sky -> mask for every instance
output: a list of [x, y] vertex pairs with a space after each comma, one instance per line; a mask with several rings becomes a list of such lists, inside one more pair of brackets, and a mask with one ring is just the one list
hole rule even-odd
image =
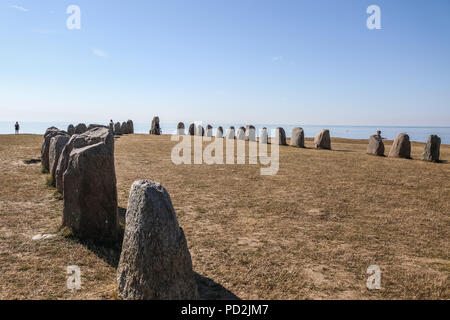
[[[446, 0], [344, 0], [182, 0], [130, 0], [126, 1], [84, 0], [20, 0], [0, 0], [0, 121], [59, 121], [92, 123], [131, 119], [137, 122], [150, 122], [156, 114], [163, 122], [194, 121], [230, 123], [322, 125], [351, 125], [450, 126], [450, 1]], [[365, 10], [374, 3], [381, 9], [381, 30], [368, 30], [366, 22], [370, 15]], [[65, 12], [70, 5], [80, 6], [80, 30], [68, 30], [66, 22], [71, 15]]]

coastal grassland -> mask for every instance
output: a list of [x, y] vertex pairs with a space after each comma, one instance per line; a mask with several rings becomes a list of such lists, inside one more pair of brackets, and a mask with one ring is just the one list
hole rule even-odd
[[[180, 224], [185, 232], [196, 272], [223, 286], [241, 299], [449, 299], [450, 243], [450, 146], [442, 145], [441, 158], [446, 161], [438, 164], [418, 161], [425, 145], [413, 142], [412, 155], [414, 160], [380, 158], [366, 154], [367, 140], [332, 139], [333, 151], [313, 150], [311, 138], [306, 140], [307, 149], [280, 147], [280, 170], [276, 176], [260, 176], [260, 165], [174, 165], [171, 161], [171, 151], [174, 144], [168, 136], [130, 135], [119, 138], [115, 146], [117, 185], [120, 208], [126, 208], [131, 183], [139, 178], [160, 181], [169, 192]], [[36, 135], [0, 136], [0, 299], [112, 299], [116, 297], [115, 270], [117, 251], [83, 243], [60, 231], [62, 203], [46, 183], [46, 176], [40, 172], [40, 164], [26, 164], [22, 161], [38, 158], [42, 137]], [[72, 293], [66, 289], [67, 265], [79, 265], [82, 272], [82, 290]], [[374, 264], [380, 266], [382, 273], [382, 291], [370, 291], [366, 289], [367, 267]], [[32, 236], [40, 233], [57, 233], [56, 237], [48, 240], [31, 241]], [[385, 141], [387, 153], [393, 141]]]

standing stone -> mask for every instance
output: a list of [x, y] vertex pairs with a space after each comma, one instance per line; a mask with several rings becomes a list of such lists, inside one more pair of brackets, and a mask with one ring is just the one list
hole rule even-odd
[[87, 128], [85, 124], [83, 123], [78, 124], [75, 128], [75, 134], [81, 134], [87, 131]]
[[244, 140], [245, 142], [245, 127], [240, 127], [237, 132], [237, 140]]
[[129, 135], [130, 134], [134, 134], [134, 124], [132, 120], [128, 120], [127, 123], [127, 127]]
[[203, 136], [205, 135], [205, 131], [201, 124], [197, 124], [195, 127], [195, 135], [199, 136]]
[[212, 137], [213, 135], [213, 128], [212, 126], [208, 124], [206, 128], [206, 137]]
[[273, 140], [275, 144], [282, 145], [287, 145], [286, 140], [286, 136], [285, 131], [283, 128], [279, 127], [278, 126], [275, 130], [275, 137]]
[[331, 142], [330, 131], [326, 129], [323, 129], [315, 136], [314, 143], [315, 148], [320, 149], [332, 150], [331, 149]]
[[152, 135], [161, 135], [160, 121], [159, 117], [156, 116], [152, 121], [152, 123], [150, 133]]
[[181, 123], [178, 123], [177, 128], [177, 134], [180, 135], [185, 135], [185, 126], [183, 122], [179, 122]]
[[406, 133], [402, 133], [398, 135], [394, 141], [389, 154], [389, 157], [394, 158], [402, 158], [411, 159], [411, 145], [409, 137]]
[[223, 138], [223, 130], [222, 126], [219, 126], [216, 133], [216, 138]]
[[298, 127], [294, 128], [293, 127], [290, 143], [290, 145], [294, 147], [305, 148], [305, 140], [304, 131], [302, 128]]
[[384, 156], [385, 150], [385, 148], [382, 137], [381, 136], [377, 134], [378, 135], [372, 135], [369, 139], [369, 143], [367, 151], [368, 154], [370, 154], [378, 156]]
[[73, 233], [82, 239], [96, 241], [104, 243], [114, 243], [118, 240], [119, 234], [117, 198], [116, 180], [114, 160], [114, 136], [107, 128], [95, 128], [81, 135], [72, 137], [72, 146], [67, 167], [63, 175], [64, 204], [63, 219], [63, 226], [71, 229]]
[[42, 169], [47, 171], [48, 173], [50, 169], [49, 164], [49, 155], [50, 143], [52, 138], [58, 135], [65, 134], [65, 132], [60, 130], [55, 127], [51, 127], [46, 130], [46, 131], [44, 135], [44, 139], [41, 148], [41, 163]]
[[70, 135], [66, 134], [62, 135], [58, 135], [52, 138], [51, 138], [50, 142], [49, 155], [49, 171], [52, 177], [53, 177], [53, 182], [55, 186], [56, 184], [56, 171], [60, 156], [63, 149], [70, 139]]
[[437, 162], [441, 161], [440, 160], [440, 152], [441, 140], [439, 136], [435, 135], [430, 135], [428, 141], [425, 146], [424, 152], [422, 156], [422, 159], [426, 161]]
[[246, 141], [250, 141], [252, 142], [256, 141], [256, 130], [254, 126], [252, 125], [247, 125], [245, 131], [245, 139]]
[[71, 123], [68, 127], [67, 131], [69, 135], [71, 135], [75, 134], [75, 128]]
[[183, 231], [179, 224], [169, 195], [165, 188], [158, 183], [146, 180], [141, 180], [133, 183], [130, 193], [126, 215], [126, 225], [120, 261], [118, 266], [117, 275], [119, 298], [126, 300], [194, 300], [199, 298], [197, 285], [192, 267], [192, 262], [186, 239]]
[[268, 132], [266, 127], [262, 128], [260, 132], [259, 143], [266, 144], [268, 144]]
[[115, 123], [114, 128], [114, 135], [118, 136], [122, 135], [121, 126], [120, 122], [116, 122], [118, 123]]
[[235, 128], [232, 126], [231, 125], [227, 131], [227, 136], [226, 134], [227, 139], [235, 139]]
[[122, 134], [127, 134], [129, 133], [128, 126], [127, 122], [122, 122], [121, 127]]
[[194, 136], [195, 134], [195, 124], [193, 123], [191, 123], [189, 127], [189, 135]]

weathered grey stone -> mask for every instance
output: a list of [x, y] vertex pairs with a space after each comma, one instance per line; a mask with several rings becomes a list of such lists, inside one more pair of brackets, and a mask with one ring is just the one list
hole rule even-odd
[[127, 123], [128, 134], [134, 134], [134, 124], [132, 120], [128, 120]]
[[426, 161], [437, 162], [441, 161], [440, 160], [440, 152], [441, 140], [439, 136], [435, 135], [430, 135], [430, 136], [425, 146], [424, 152], [422, 155], [422, 159]]
[[261, 129], [259, 139], [259, 143], [266, 144], [268, 143], [268, 132], [266, 127], [265, 127]]
[[256, 130], [254, 126], [252, 125], [247, 125], [245, 129], [245, 139], [246, 141], [250, 141], [252, 142], [256, 141]]
[[216, 138], [220, 138], [219, 139], [223, 138], [223, 127], [221, 126], [219, 126], [216, 133]]
[[150, 133], [152, 135], [161, 135], [160, 121], [159, 117], [156, 116], [152, 121], [152, 123]]
[[197, 285], [192, 267], [192, 262], [184, 233], [178, 222], [170, 197], [165, 188], [158, 183], [145, 180], [141, 180], [133, 183], [131, 188], [126, 216], [126, 225], [120, 261], [118, 266], [117, 275], [119, 298], [126, 300], [191, 300], [199, 298]]
[[61, 131], [55, 127], [51, 127], [46, 130], [46, 131], [44, 135], [44, 139], [41, 148], [41, 163], [42, 169], [48, 171], [48, 173], [50, 169], [49, 164], [49, 155], [50, 143], [52, 138], [58, 135], [63, 135], [67, 133], [63, 131]]
[[213, 128], [212, 126], [208, 124], [206, 127], [206, 132], [205, 136], [208, 137], [212, 137], [213, 135]]
[[372, 135], [369, 139], [369, 143], [367, 151], [368, 154], [370, 154], [378, 156], [384, 156], [385, 150], [385, 148], [382, 137], [381, 136], [377, 134], [378, 135]]
[[323, 129], [315, 136], [314, 143], [315, 148], [320, 149], [332, 150], [331, 149], [331, 142], [330, 131], [326, 129]]
[[286, 140], [286, 136], [285, 131], [283, 128], [279, 127], [278, 126], [275, 130], [275, 136], [273, 140], [274, 145], [275, 144], [282, 145], [287, 145]]
[[87, 128], [85, 124], [83, 123], [78, 124], [75, 128], [75, 134], [81, 134], [87, 131]]
[[115, 123], [114, 128], [114, 135], [120, 136], [121, 135], [122, 135], [121, 125], [120, 122], [116, 122], [118, 123]]
[[88, 128], [87, 126], [87, 131], [88, 131], [95, 128], [110, 128], [105, 126], [106, 125], [94, 124], [89, 124]]
[[226, 138], [229, 139], [235, 139], [235, 128], [232, 126], [230, 126], [227, 130]]
[[72, 147], [67, 168], [63, 174], [64, 205], [63, 218], [63, 226], [70, 228], [75, 235], [82, 239], [96, 241], [104, 243], [115, 243], [119, 237], [116, 179], [114, 161], [114, 136], [107, 128], [95, 128], [83, 134], [71, 137]]
[[104, 137], [95, 130], [96, 134], [90, 134], [89, 132], [79, 135], [73, 135], [63, 148], [60, 156], [58, 162], [55, 175], [56, 185], [57, 191], [63, 195], [63, 174], [67, 169], [69, 162], [70, 155], [73, 149], [74, 145], [78, 148], [81, 148], [99, 143], [103, 141]]
[[394, 141], [389, 154], [389, 157], [394, 158], [403, 158], [410, 159], [411, 157], [411, 145], [409, 137], [406, 133], [402, 133], [398, 135]]
[[305, 140], [304, 131], [302, 128], [298, 127], [294, 128], [293, 127], [290, 143], [290, 145], [294, 147], [304, 148], [305, 146]]
[[53, 178], [53, 183], [55, 186], [56, 182], [56, 171], [60, 156], [63, 149], [70, 139], [70, 135], [62, 134], [51, 138], [50, 142], [49, 155], [49, 171], [51, 175]]
[[240, 127], [237, 132], [237, 140], [244, 140], [245, 142], [245, 127]]
[[180, 135], [185, 135], [185, 124], [183, 122], [179, 122], [177, 126], [177, 134]]
[[129, 134], [129, 131], [127, 122], [122, 122], [121, 127], [122, 134]]
[[189, 127], [189, 135], [194, 136], [195, 132], [195, 124], [193, 123], [191, 123]]
[[205, 136], [205, 131], [202, 125], [201, 124], [197, 124], [195, 127], [195, 135], [198, 136]]
[[75, 134], [75, 128], [71, 123], [68, 127], [67, 131], [69, 135], [71, 135]]

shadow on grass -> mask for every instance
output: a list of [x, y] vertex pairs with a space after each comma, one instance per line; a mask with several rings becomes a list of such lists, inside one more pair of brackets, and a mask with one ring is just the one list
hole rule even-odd
[[[241, 300], [236, 295], [218, 283], [211, 279], [194, 272], [198, 288], [199, 294], [201, 300]], [[98, 257], [104, 261], [113, 268], [117, 269], [120, 260], [123, 238], [123, 232], [121, 232], [120, 238], [116, 244], [107, 245], [95, 243], [91, 241], [84, 241], [72, 237], [75, 241], [75, 239]], [[119, 222], [122, 231], [124, 230], [126, 209], [120, 207], [118, 208], [119, 218]]]

